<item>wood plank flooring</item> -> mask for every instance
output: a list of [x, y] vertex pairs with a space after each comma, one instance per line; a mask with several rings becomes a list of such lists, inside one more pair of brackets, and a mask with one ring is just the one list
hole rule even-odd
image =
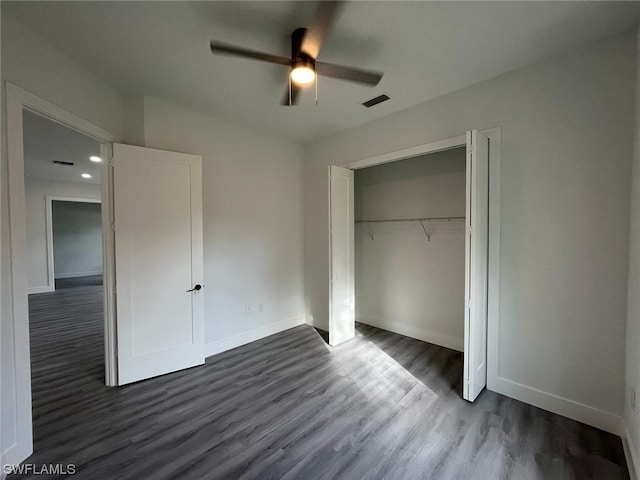
[[64, 278], [60, 278], [55, 280], [55, 284], [56, 290], [58, 289], [75, 287], [93, 285], [102, 285], [102, 275], [92, 275], [88, 276], [78, 277]]
[[[298, 479], [302, 480], [325, 479], [524, 479], [628, 479], [620, 438], [491, 392], [483, 392], [474, 405], [460, 399], [462, 354], [365, 325], [357, 325], [357, 338], [337, 348], [328, 347], [313, 327], [301, 326], [207, 359], [207, 365], [118, 388], [104, 387], [101, 287], [83, 286], [30, 297], [35, 454], [26, 461], [38, 465], [53, 463], [75, 464], [77, 479]], [[35, 475], [9, 478], [55, 478]]]

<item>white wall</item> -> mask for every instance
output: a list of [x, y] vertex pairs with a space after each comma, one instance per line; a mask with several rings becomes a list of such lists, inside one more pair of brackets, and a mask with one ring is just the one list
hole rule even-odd
[[[432, 234], [429, 241], [420, 223], [383, 223], [357, 224], [355, 232], [355, 283], [356, 317], [358, 321], [440, 345], [462, 351], [464, 334], [464, 280], [465, 250], [464, 221], [448, 223], [433, 223], [427, 225]], [[432, 154], [355, 171], [355, 220], [437, 217], [465, 217], [465, 187], [466, 149], [462, 148]]]
[[[205, 339], [210, 354], [285, 328], [304, 322], [303, 265], [302, 174], [301, 147], [291, 142], [264, 135], [146, 96], [144, 102], [145, 146], [202, 155], [203, 161]], [[246, 305], [251, 305], [255, 312], [245, 315]], [[256, 312], [259, 303], [264, 305], [264, 312]]]
[[55, 196], [100, 199], [101, 194], [100, 185], [78, 182], [69, 182], [31, 178], [26, 178], [25, 183], [28, 267], [28, 284], [30, 293], [35, 293], [53, 290], [54, 285], [49, 285], [48, 270], [48, 255], [46, 233], [46, 196]]
[[1, 16], [2, 78], [61, 107], [70, 112], [103, 128], [116, 136], [121, 136], [124, 106], [121, 94], [55, 48], [4, 11]]
[[499, 344], [489, 346], [498, 350], [498, 379], [490, 379], [492, 388], [509, 395], [609, 430], [618, 430], [623, 407], [626, 292], [628, 261], [629, 207], [635, 66], [635, 40], [629, 33], [582, 50], [507, 74], [314, 143], [305, 150], [305, 278], [307, 315], [313, 317], [315, 324], [326, 329], [328, 315], [327, 164], [343, 165], [367, 157], [463, 134], [467, 129], [502, 127], [500, 302]]
[[[640, 30], [637, 37], [638, 47], [636, 54], [638, 65], [636, 81], [636, 93], [635, 106], [636, 110], [635, 125], [635, 137], [633, 157], [631, 209], [630, 249], [628, 291], [626, 345], [626, 378], [624, 424], [626, 437], [629, 443], [629, 452], [634, 461], [636, 473], [640, 473], [640, 395], [640, 351], [640, 53]], [[636, 391], [636, 407], [632, 408], [632, 399], [633, 391]]]
[[84, 202], [52, 201], [52, 226], [53, 248], [55, 278], [68, 278], [92, 275], [98, 275], [102, 273], [102, 230], [101, 207], [99, 203]]

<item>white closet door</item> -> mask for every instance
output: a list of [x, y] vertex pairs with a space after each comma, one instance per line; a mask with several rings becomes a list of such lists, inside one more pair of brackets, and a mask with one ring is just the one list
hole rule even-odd
[[204, 363], [203, 295], [201, 291], [192, 288], [203, 283], [202, 206], [201, 157], [197, 156], [118, 144], [114, 144], [113, 196], [114, 200], [118, 381], [120, 385], [164, 374]]
[[355, 333], [355, 310], [354, 277], [355, 266], [354, 257], [354, 174], [352, 170], [334, 166], [330, 166], [329, 172], [330, 208], [329, 216], [330, 224], [330, 300], [329, 341], [330, 345], [337, 345], [354, 337]]
[[467, 230], [466, 241], [465, 318], [464, 367], [463, 398], [473, 402], [486, 385], [487, 328], [488, 216], [489, 144], [488, 138], [476, 130], [467, 133], [467, 159], [466, 226]]

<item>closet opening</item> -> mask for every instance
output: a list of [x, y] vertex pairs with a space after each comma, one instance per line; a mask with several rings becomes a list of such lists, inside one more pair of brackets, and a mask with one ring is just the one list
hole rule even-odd
[[[450, 385], [471, 403], [487, 385], [488, 325], [489, 312], [495, 313], [499, 284], [499, 266], [496, 261], [489, 263], [490, 246], [494, 254], [499, 250], [499, 128], [484, 133], [474, 130], [460, 136], [354, 162], [345, 167], [329, 166], [329, 344], [335, 346], [355, 337], [358, 328], [378, 328], [427, 342], [442, 349], [458, 352], [449, 363], [457, 363], [458, 373]], [[495, 214], [490, 232], [490, 203]], [[490, 182], [490, 158], [495, 169]], [[489, 183], [495, 187], [490, 202]], [[489, 135], [495, 143], [491, 152]]]
[[355, 317], [357, 322], [405, 335], [463, 353], [464, 335], [465, 284], [465, 236], [466, 148], [459, 147], [413, 158], [356, 170], [354, 176], [355, 238]]

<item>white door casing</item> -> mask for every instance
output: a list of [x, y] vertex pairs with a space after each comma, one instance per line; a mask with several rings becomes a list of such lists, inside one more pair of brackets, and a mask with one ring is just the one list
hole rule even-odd
[[[23, 115], [25, 109], [77, 130], [103, 143], [115, 141], [116, 137], [107, 131], [5, 80], [3, 84], [6, 95], [6, 123], [7, 169], [8, 177], [5, 184], [9, 190], [4, 194], [8, 201], [9, 225], [9, 234], [3, 246], [3, 272], [8, 272], [7, 282], [3, 283], [3, 305], [0, 337], [1, 341], [0, 409], [2, 414], [2, 427], [0, 437], [2, 464], [17, 464], [33, 453], [33, 440], [29, 327], [26, 236], [26, 210], [25, 205]], [[105, 302], [110, 302], [111, 298], [105, 290]], [[108, 373], [110, 365], [107, 360], [106, 367]], [[103, 164], [103, 174], [106, 168]]]
[[330, 345], [337, 345], [355, 336], [355, 304], [354, 281], [355, 264], [354, 259], [354, 170], [333, 166], [329, 166], [329, 182], [330, 262], [330, 300], [329, 341]]
[[187, 291], [197, 284], [203, 285], [202, 198], [201, 157], [197, 156], [118, 144], [113, 145], [113, 189], [115, 244], [118, 381], [120, 385], [203, 364], [204, 356], [203, 296], [201, 291]]
[[463, 399], [473, 402], [487, 383], [487, 339], [488, 247], [489, 219], [489, 138], [476, 130], [467, 133], [467, 181], [466, 204], [465, 280], [465, 318], [464, 341], [464, 368]]

